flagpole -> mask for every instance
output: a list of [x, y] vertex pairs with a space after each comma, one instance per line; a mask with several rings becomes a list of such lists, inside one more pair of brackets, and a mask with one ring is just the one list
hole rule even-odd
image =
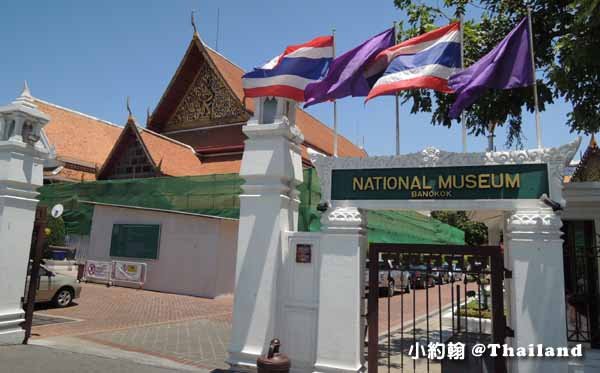
[[538, 150], [542, 148], [542, 144], [541, 129], [539, 107], [536, 76], [535, 59], [534, 53], [533, 36], [531, 14], [531, 9], [528, 5], [527, 9], [528, 17], [529, 40], [531, 51], [531, 61], [533, 76], [533, 90], [534, 98], [535, 114], [536, 128], [537, 146]]
[[[460, 21], [459, 19], [460, 25], [460, 55], [461, 69], [464, 69], [464, 18], [463, 14], [460, 14]], [[464, 111], [461, 114], [461, 119], [462, 141], [462, 147], [463, 153], [467, 153], [467, 130]]]
[[[337, 118], [337, 102], [335, 99], [333, 102], [333, 108], [334, 130], [334, 134], [333, 153], [334, 157], [338, 157], [338, 139]], [[335, 59], [336, 52], [335, 45], [335, 29], [336, 28], [332, 29], [333, 47], [333, 59]]]
[[[397, 91], [395, 94], [395, 108], [396, 124], [395, 122], [396, 128], [395, 138], [396, 142], [396, 156], [400, 156], [400, 127], [399, 108], [400, 104], [399, 103], [399, 94]], [[397, 23], [394, 20], [393, 24], [394, 46], [397, 42], [397, 38], [396, 27]]]

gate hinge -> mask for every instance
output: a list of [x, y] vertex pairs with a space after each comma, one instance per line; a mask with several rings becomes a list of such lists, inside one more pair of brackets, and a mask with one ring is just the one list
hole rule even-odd
[[504, 278], [507, 279], [512, 279], [512, 271], [506, 268], [504, 268]]
[[511, 328], [507, 326], [505, 326], [505, 333], [506, 337], [510, 338], [514, 338], [514, 330]]

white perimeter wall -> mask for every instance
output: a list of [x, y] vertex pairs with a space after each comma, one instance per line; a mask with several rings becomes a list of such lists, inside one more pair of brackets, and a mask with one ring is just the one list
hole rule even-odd
[[[220, 219], [173, 213], [96, 205], [94, 210], [89, 249], [87, 259], [108, 261], [120, 259], [147, 263], [148, 274], [144, 289], [205, 297], [214, 297], [224, 294], [233, 293], [234, 285], [238, 221]], [[157, 224], [161, 225], [158, 260], [110, 257], [110, 247], [113, 224]]]

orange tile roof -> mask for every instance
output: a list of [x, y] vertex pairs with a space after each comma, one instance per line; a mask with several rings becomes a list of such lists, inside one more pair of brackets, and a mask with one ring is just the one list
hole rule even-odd
[[216, 174], [239, 173], [241, 160], [216, 161], [212, 162], [202, 162], [193, 148], [188, 145], [146, 129], [137, 127], [143, 141], [155, 164], [160, 165], [160, 169], [163, 174], [171, 176], [192, 176]]
[[41, 111], [49, 115], [52, 120], [43, 128], [50, 142], [56, 148], [57, 159], [85, 165], [92, 167], [100, 167], [105, 161], [121, 132], [123, 128], [113, 124], [90, 116], [37, 99], [35, 99], [35, 103]]
[[200, 160], [197, 156], [194, 150], [190, 146], [143, 128], [137, 128], [145, 146], [155, 165], [160, 165], [160, 170], [163, 174], [171, 176], [187, 176], [198, 175], [203, 167]]
[[[296, 115], [297, 125], [302, 132], [305, 138], [305, 142], [316, 150], [329, 154], [333, 154], [333, 130], [308, 113], [298, 107]], [[205, 49], [213, 62], [217, 67], [225, 80], [241, 101], [244, 100], [242, 77], [244, 70], [230, 61], [219, 53], [204, 45]], [[364, 157], [367, 155], [365, 151], [354, 144], [346, 138], [338, 133], [338, 155], [342, 157]], [[254, 111], [254, 100], [250, 99], [246, 99], [244, 103], [248, 110]]]

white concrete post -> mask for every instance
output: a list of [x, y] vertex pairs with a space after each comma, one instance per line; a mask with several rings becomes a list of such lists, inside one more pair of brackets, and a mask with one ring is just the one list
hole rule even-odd
[[359, 372], [364, 369], [364, 323], [365, 305], [363, 300], [366, 250], [367, 246], [366, 227], [366, 214], [353, 207], [331, 209], [322, 216], [321, 265], [319, 292], [317, 351], [314, 372], [333, 373], [343, 373]]
[[19, 324], [23, 321], [24, 313], [21, 303], [24, 291], [37, 199], [36, 189], [43, 184], [43, 165], [50, 152], [35, 135], [23, 137], [21, 132], [25, 123], [33, 127], [32, 133], [40, 133], [40, 129], [49, 121], [49, 117], [37, 110], [26, 86], [20, 97], [10, 105], [0, 107], [0, 115], [3, 123], [15, 123], [12, 134], [6, 134], [6, 138], [0, 138], [0, 344], [20, 344], [25, 334]]
[[302, 135], [295, 125], [295, 102], [281, 99], [260, 98], [256, 103], [257, 110], [254, 116], [243, 129], [247, 137], [240, 174], [246, 180], [240, 200], [240, 212], [236, 270], [236, 281], [231, 342], [227, 362], [235, 369], [252, 370], [256, 368], [256, 359], [266, 352], [271, 339], [278, 336], [275, 328], [277, 316], [277, 293], [278, 277], [282, 259], [282, 233], [297, 230], [299, 194], [296, 188], [302, 181], [302, 162], [300, 145], [303, 141]]
[[[505, 238], [505, 247], [509, 254], [507, 266], [513, 273], [510, 292], [510, 324], [515, 333], [512, 343], [513, 347], [526, 347], [530, 344], [542, 344], [548, 347], [567, 347], [565, 312], [565, 299], [561, 229], [562, 223], [560, 217], [550, 209], [541, 208], [537, 210], [520, 210], [507, 214]], [[567, 372], [568, 359], [560, 358], [511, 358], [511, 373], [541, 372], [550, 373]]]

